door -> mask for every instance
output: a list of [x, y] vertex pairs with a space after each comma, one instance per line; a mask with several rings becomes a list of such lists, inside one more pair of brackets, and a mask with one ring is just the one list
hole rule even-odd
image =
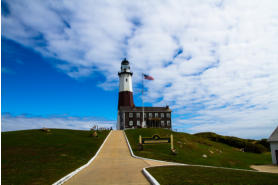
[[278, 150], [275, 150], [276, 163], [277, 165], [278, 163]]

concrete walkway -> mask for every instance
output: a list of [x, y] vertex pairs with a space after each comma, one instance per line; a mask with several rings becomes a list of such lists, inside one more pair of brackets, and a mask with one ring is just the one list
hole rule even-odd
[[85, 185], [100, 184], [104, 185], [125, 184], [138, 185], [149, 184], [148, 180], [145, 177], [142, 172], [142, 168], [151, 166], [164, 165], [168, 165], [172, 163], [160, 162], [133, 158], [130, 153], [123, 131], [114, 130], [110, 133], [109, 137], [99, 153], [93, 162], [87, 167], [78, 173], [66, 182], [64, 183], [67, 185]]
[[250, 167], [259, 171], [263, 172], [274, 173], [278, 173], [278, 166], [276, 165], [251, 165]]

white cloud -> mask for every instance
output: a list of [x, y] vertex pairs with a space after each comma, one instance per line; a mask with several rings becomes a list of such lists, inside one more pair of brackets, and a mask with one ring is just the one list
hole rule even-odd
[[108, 128], [112, 127], [115, 128], [115, 122], [102, 119], [100, 119], [92, 117], [87, 117], [79, 118], [81, 117], [61, 116], [53, 116], [47, 117], [33, 116], [21, 115], [15, 116], [8, 114], [3, 114], [2, 117], [1, 123], [1, 127], [2, 131], [27, 130], [25, 129], [39, 129], [44, 127], [49, 128], [59, 128], [68, 129], [83, 130], [87, 130], [91, 129], [94, 125], [98, 125], [98, 127]]
[[[64, 63], [53, 64], [73, 78], [77, 78], [91, 75], [96, 71], [101, 72], [107, 79], [98, 86], [106, 90], [117, 88], [117, 72], [120, 66], [120, 61], [125, 55], [130, 60], [134, 74], [134, 87], [138, 88], [141, 81], [140, 74], [145, 71], [155, 77], [155, 81], [145, 83], [148, 90], [146, 100], [156, 105], [170, 104], [178, 118], [175, 126], [181, 129], [192, 123], [191, 131], [218, 131], [226, 134], [241, 135], [239, 130], [249, 132], [250, 137], [267, 137], [277, 125], [278, 95], [278, 36], [278, 5], [277, 1], [266, 0], [226, 1], [219, 0], [201, 1], [142, 1], [134, 2], [125, 0], [119, 1], [31, 1], [17, 1], [9, 0], [10, 15], [2, 17], [2, 32], [3, 36], [14, 40], [26, 46], [33, 48], [47, 57], [53, 57], [64, 61]], [[195, 115], [193, 119], [184, 115]]]

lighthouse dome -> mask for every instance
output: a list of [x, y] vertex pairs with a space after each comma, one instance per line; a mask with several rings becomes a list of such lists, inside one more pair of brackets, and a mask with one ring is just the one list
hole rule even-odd
[[129, 65], [129, 61], [127, 59], [126, 61], [126, 57], [121, 63], [123, 65]]

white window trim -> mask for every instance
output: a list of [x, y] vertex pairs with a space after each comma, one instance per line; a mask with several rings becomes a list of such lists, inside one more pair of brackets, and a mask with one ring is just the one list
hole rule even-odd
[[129, 126], [133, 126], [133, 121], [131, 119], [129, 122]]
[[155, 118], [158, 118], [159, 114], [158, 113], [154, 113], [155, 115], [154, 114]]

